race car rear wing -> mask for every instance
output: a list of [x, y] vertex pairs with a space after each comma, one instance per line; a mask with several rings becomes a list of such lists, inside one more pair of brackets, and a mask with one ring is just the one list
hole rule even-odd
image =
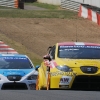
[[18, 54], [18, 52], [14, 49], [9, 46], [2, 41], [0, 41], [0, 54]]

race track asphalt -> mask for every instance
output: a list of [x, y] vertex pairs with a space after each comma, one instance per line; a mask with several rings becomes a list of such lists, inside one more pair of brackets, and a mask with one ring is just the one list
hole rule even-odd
[[62, 90], [48, 90], [50, 91], [43, 90], [39, 91], [31, 90], [24, 90], [26, 91], [22, 90], [4, 90], [0, 91], [0, 100], [99, 100], [100, 98], [100, 91], [78, 91]]
[[35, 6], [28, 5], [24, 5], [24, 10], [47, 10], [47, 9]]
[[[64, 90], [48, 90], [50, 91], [43, 90], [39, 91], [31, 90], [1, 90], [0, 93], [0, 100], [99, 100], [100, 98], [100, 91], [80, 91]], [[33, 6], [29, 6], [25, 5], [25, 10], [45, 10], [42, 8]]]

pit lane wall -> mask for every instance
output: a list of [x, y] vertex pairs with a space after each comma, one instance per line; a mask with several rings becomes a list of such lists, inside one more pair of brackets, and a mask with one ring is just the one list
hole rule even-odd
[[18, 52], [12, 48], [10, 46], [6, 44], [2, 41], [0, 41], [0, 54], [18, 54]]
[[[64, 0], [65, 2], [68, 1], [70, 2], [71, 1], [80, 3], [85, 4], [92, 5], [93, 6], [100, 7], [100, 0]], [[61, 1], [64, 1], [62, 0], [37, 0], [38, 2], [43, 3], [52, 4], [57, 5], [61, 5]]]
[[80, 6], [78, 16], [81, 17], [88, 19], [96, 23], [100, 26], [100, 8], [96, 7], [97, 6], [93, 6], [86, 4], [80, 4]]

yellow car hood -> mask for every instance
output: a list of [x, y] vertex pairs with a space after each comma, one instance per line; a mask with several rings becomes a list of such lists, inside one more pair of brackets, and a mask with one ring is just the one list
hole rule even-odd
[[57, 65], [66, 65], [72, 68], [74, 67], [75, 69], [75, 67], [86, 66], [96, 66], [100, 68], [100, 60], [95, 59], [97, 60], [93, 59], [95, 60], [89, 59], [57, 59], [56, 63], [57, 61]]

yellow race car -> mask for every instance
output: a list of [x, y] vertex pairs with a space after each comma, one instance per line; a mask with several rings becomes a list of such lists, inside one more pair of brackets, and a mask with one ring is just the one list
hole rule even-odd
[[36, 86], [36, 90], [40, 90], [45, 89], [47, 90], [52, 89], [98, 89], [96, 90], [100, 89], [100, 44], [92, 43], [74, 42], [64, 42], [62, 43], [57, 43], [49, 49], [48, 54], [43, 57], [43, 61], [39, 67], [38, 70], [38, 74]]

